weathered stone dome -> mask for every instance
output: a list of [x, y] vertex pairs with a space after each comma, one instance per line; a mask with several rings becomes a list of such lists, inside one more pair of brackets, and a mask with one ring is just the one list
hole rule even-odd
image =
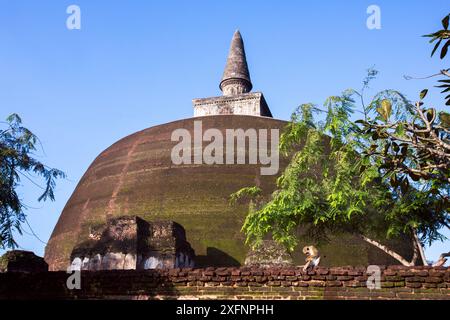
[[[225, 135], [225, 129], [260, 129], [283, 128], [287, 122], [266, 117], [237, 115], [219, 115], [186, 119], [152, 127], [130, 135], [118, 141], [104, 151], [95, 159], [81, 179], [62, 212], [45, 250], [45, 259], [49, 265], [50, 270], [66, 269], [70, 262], [70, 255], [77, 242], [89, 237], [90, 230], [94, 227], [105, 223], [108, 218], [123, 216], [138, 216], [149, 221], [158, 220], [172, 220], [183, 226], [186, 231], [186, 238], [195, 250], [197, 266], [226, 266], [243, 264], [248, 249], [244, 244], [244, 236], [240, 231], [248, 209], [247, 205], [229, 206], [229, 195], [243, 187], [258, 184], [267, 194], [274, 190], [276, 176], [260, 175], [260, 165], [239, 164], [229, 165], [184, 164], [175, 166], [171, 160], [171, 149], [179, 142], [171, 140], [172, 131], [184, 127], [193, 135], [194, 121], [202, 120], [203, 131], [209, 128], [217, 128]], [[321, 252], [327, 257], [321, 262], [325, 265], [345, 265], [390, 264], [395, 262], [382, 252], [349, 235], [321, 248]], [[303, 260], [302, 254], [294, 255], [294, 262], [299, 263]], [[287, 163], [281, 161], [279, 174]]]

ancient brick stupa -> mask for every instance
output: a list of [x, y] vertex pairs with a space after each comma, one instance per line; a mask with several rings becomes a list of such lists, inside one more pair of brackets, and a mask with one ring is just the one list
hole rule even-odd
[[[167, 239], [176, 239], [175, 235], [185, 232], [185, 237], [191, 247], [183, 244], [171, 251], [181, 250], [189, 256], [191, 249], [195, 250], [195, 266], [229, 266], [243, 264], [249, 248], [245, 244], [241, 228], [248, 209], [248, 205], [229, 206], [229, 195], [245, 186], [259, 185], [267, 195], [274, 191], [276, 175], [261, 175], [261, 164], [210, 164], [195, 162], [175, 165], [171, 159], [171, 151], [178, 141], [171, 141], [173, 131], [182, 128], [194, 135], [194, 121], [201, 121], [203, 132], [209, 128], [214, 128], [225, 134], [227, 129], [283, 129], [287, 122], [274, 119], [262, 93], [251, 92], [252, 86], [241, 34], [235, 31], [222, 80], [219, 86], [223, 93], [220, 97], [193, 99], [194, 117], [152, 127], [132, 134], [118, 141], [105, 150], [95, 159], [81, 179], [65, 207], [54, 229], [45, 251], [45, 259], [51, 270], [65, 270], [71, 263], [82, 264], [86, 250], [95, 255], [91, 259], [123, 257], [122, 266], [158, 267], [150, 258], [139, 264], [136, 256], [129, 257], [130, 253], [139, 255], [139, 246], [134, 245], [143, 237], [133, 238], [130, 245], [121, 234], [113, 236], [114, 244], [99, 245], [103, 239], [112, 238], [107, 234], [115, 232], [117, 223], [130, 216], [132, 221], [138, 218], [151, 224], [163, 220], [169, 226], [179, 226], [185, 230], [178, 232], [179, 227], [170, 227]], [[324, 257], [322, 265], [359, 265], [396, 263], [389, 256], [349, 234], [341, 236], [331, 243], [320, 248]], [[246, 150], [247, 155], [251, 152], [257, 153], [258, 146], [248, 144]], [[296, 253], [293, 258], [295, 263], [300, 263], [301, 253]], [[95, 269], [100, 263], [96, 260], [87, 267]], [[287, 162], [282, 160], [278, 174], [282, 171]], [[191, 265], [191, 258], [183, 260]], [[93, 230], [103, 230], [96, 234]], [[153, 250], [147, 247], [148, 252]]]

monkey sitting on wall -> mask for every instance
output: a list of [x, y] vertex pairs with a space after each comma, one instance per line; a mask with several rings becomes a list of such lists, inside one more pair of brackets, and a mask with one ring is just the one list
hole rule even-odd
[[312, 269], [318, 266], [320, 262], [320, 255], [318, 250], [315, 246], [309, 245], [311, 246], [306, 246], [303, 248], [303, 252], [306, 256], [305, 262], [307, 263], [303, 266], [303, 271], [308, 271], [306, 270]]

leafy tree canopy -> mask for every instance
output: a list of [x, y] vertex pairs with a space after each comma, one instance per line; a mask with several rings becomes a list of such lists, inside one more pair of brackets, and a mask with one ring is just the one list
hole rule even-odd
[[[365, 91], [378, 72], [372, 68], [368, 72], [360, 90], [348, 89], [338, 96], [330, 96], [321, 107], [312, 103], [303, 104], [296, 109], [280, 140], [280, 152], [291, 159], [289, 164], [277, 181], [277, 189], [269, 199], [263, 199], [261, 190], [256, 186], [244, 188], [230, 196], [233, 201], [245, 198], [250, 200], [250, 210], [242, 229], [247, 234], [247, 242], [257, 245], [268, 234], [292, 251], [297, 246], [299, 225], [304, 229], [303, 234], [318, 241], [327, 241], [327, 235], [346, 231], [358, 234], [366, 241], [384, 251], [405, 265], [414, 265], [419, 254], [426, 265], [426, 261], [423, 251], [423, 244], [445, 239], [439, 231], [450, 226], [448, 211], [450, 160], [449, 113], [424, 106], [428, 90], [424, 89], [420, 94], [417, 102], [412, 103], [401, 93], [395, 90], [385, 90], [375, 94], [366, 105]], [[409, 261], [375, 239], [387, 239], [402, 235], [411, 236], [414, 253], [413, 259]], [[431, 34], [432, 41], [439, 39], [433, 54], [443, 39], [448, 39], [448, 15], [442, 21], [444, 30]], [[449, 90], [450, 80], [441, 80], [445, 93]], [[441, 58], [445, 57], [450, 39], [442, 47]], [[441, 70], [440, 74], [449, 76], [447, 70]]]
[[21, 178], [25, 178], [36, 184], [30, 174], [41, 177], [45, 182], [42, 193], [38, 199], [39, 201], [54, 200], [55, 198], [54, 194], [55, 182], [57, 178], [65, 178], [65, 174], [61, 171], [54, 168], [50, 168], [36, 159], [35, 154], [37, 147], [38, 139], [32, 132], [23, 126], [21, 118], [16, 114], [12, 114], [3, 123], [3, 127], [0, 131], [0, 247], [5, 248], [16, 248], [17, 244], [14, 238], [14, 230], [22, 235], [22, 223], [26, 222], [25, 205], [16, 191], [20, 184]]

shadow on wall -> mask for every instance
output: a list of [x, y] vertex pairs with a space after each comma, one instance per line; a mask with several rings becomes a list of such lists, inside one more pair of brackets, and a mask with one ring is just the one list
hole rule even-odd
[[240, 266], [239, 261], [235, 259], [231, 256], [221, 250], [214, 247], [207, 247], [206, 255], [197, 255], [195, 258], [195, 266], [198, 267], [235, 267]]
[[174, 285], [172, 279], [167, 272], [161, 272], [161, 270], [147, 270], [143, 271], [131, 270], [109, 270], [105, 271], [84, 271], [80, 273], [81, 278], [80, 285], [80, 289], [69, 289], [66, 284], [70, 275], [63, 271], [55, 272], [40, 272], [36, 273], [22, 272], [11, 272], [0, 274], [1, 278], [0, 283], [0, 300], [55, 300], [80, 299], [84, 300], [89, 299], [143, 299], [147, 300], [160, 299], [173, 299], [181, 295]]

